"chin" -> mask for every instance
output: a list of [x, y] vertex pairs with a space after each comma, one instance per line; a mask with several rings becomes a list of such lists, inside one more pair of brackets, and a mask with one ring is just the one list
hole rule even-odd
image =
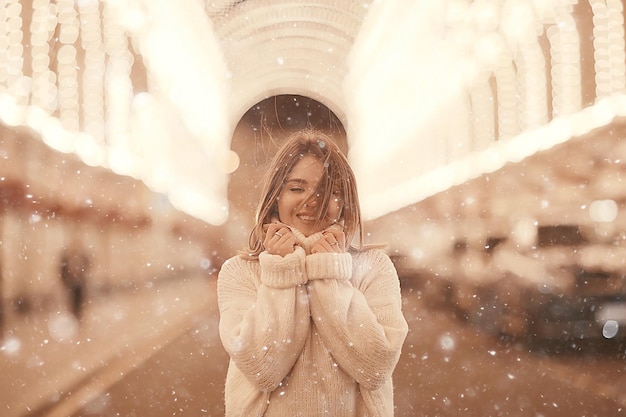
[[300, 227], [296, 226], [296, 230], [297, 229], [306, 237], [308, 237], [314, 234], [323, 230], [323, 229], [311, 227], [309, 226], [302, 226]]
[[306, 228], [307, 229], [299, 229], [305, 237], [308, 237], [316, 233], [316, 230], [314, 230]]

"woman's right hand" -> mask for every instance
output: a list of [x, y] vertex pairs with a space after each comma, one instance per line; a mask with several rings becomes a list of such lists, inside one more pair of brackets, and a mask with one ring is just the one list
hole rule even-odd
[[288, 254], [293, 253], [297, 242], [295, 237], [288, 227], [281, 223], [270, 223], [268, 226], [266, 235], [263, 244], [267, 253], [274, 255], [286, 256]]

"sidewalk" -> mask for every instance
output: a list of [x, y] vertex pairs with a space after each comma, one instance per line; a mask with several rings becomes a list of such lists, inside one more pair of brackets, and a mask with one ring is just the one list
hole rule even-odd
[[189, 329], [194, 324], [194, 317], [215, 312], [215, 276], [197, 276], [155, 283], [148, 287], [116, 292], [104, 297], [93, 300], [87, 305], [80, 323], [70, 314], [65, 312], [26, 316], [9, 325], [0, 341], [0, 415], [7, 417], [69, 415], [67, 407], [78, 406], [114, 383], [165, 345]]

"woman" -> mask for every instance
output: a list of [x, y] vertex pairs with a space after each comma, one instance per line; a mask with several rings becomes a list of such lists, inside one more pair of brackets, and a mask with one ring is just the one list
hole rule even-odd
[[226, 416], [261, 417], [310, 416], [356, 417], [393, 415], [392, 373], [397, 363], [408, 328], [402, 313], [399, 283], [396, 271], [388, 256], [380, 249], [365, 249], [355, 177], [345, 157], [329, 137], [319, 132], [307, 130], [298, 132], [288, 138], [275, 157], [267, 173], [254, 227], [251, 231], [248, 252], [225, 261], [218, 278], [219, 328], [221, 340], [230, 357], [225, 389]]

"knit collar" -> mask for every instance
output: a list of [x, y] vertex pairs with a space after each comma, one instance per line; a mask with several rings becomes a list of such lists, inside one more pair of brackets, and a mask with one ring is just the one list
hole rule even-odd
[[322, 236], [323, 232], [321, 231], [313, 234], [307, 237], [301, 232], [295, 228], [287, 226], [291, 230], [293, 234], [300, 246], [302, 246], [306, 254], [310, 253], [313, 246]]

